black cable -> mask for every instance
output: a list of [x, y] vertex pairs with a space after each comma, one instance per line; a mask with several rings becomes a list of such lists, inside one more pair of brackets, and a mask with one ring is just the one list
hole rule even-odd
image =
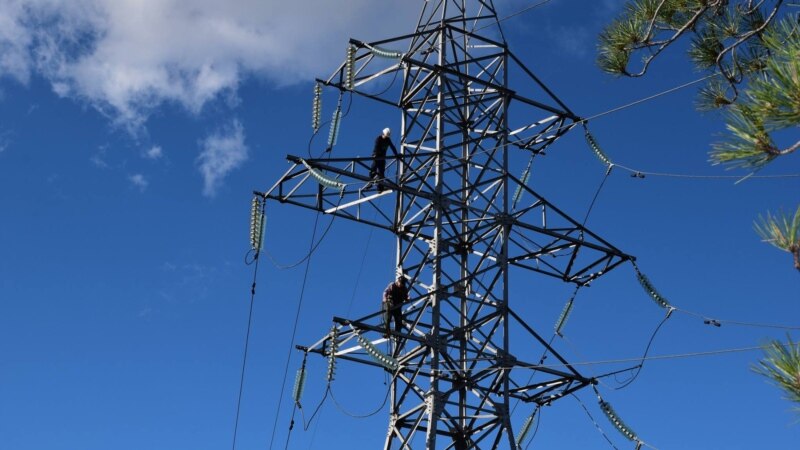
[[[348, 304], [347, 311], [344, 317], [349, 317], [350, 312], [356, 296], [358, 287], [363, 271], [372, 237], [375, 227], [370, 227], [364, 250], [354, 286], [352, 294], [350, 300]], [[377, 203], [376, 208], [373, 214], [373, 222], [377, 216], [382, 199], [383, 198], [379, 198]]]
[[303, 431], [307, 431], [310, 426], [314, 418], [320, 410], [324, 403], [327, 397], [330, 390], [330, 386], [328, 384], [324, 395], [312, 414], [309, 418], [307, 422], [306, 422], [303, 410], [301, 405], [297, 405], [300, 409], [303, 422]]
[[636, 372], [628, 381], [624, 382], [619, 386], [613, 389], [618, 390], [622, 389], [633, 383], [640, 374], [652, 344], [656, 336], [663, 325], [670, 318], [672, 310], [669, 310], [668, 312], [656, 328], [652, 334], [649, 340], [643, 355], [639, 364], [629, 370], [636, 370]]
[[609, 444], [613, 448], [616, 450], [619, 450], [610, 439], [602, 429], [587, 408], [583, 402], [574, 394], [569, 394], [576, 399], [592, 422], [596, 428]]
[[533, 435], [528, 439], [528, 443], [526, 444], [525, 449], [527, 450], [538, 433], [540, 427], [542, 410], [540, 406], [536, 415], [536, 426], [534, 430]]
[[[253, 251], [253, 261], [254, 263], [253, 278], [251, 286], [251, 296], [250, 300], [248, 318], [243, 356], [240, 379], [240, 383], [237, 401], [234, 430], [232, 444], [232, 449], [235, 450], [237, 437], [241, 403], [245, 376], [251, 330], [257, 277], [259, 262], [259, 254], [258, 250], [250, 250], [248, 256]], [[263, 218], [264, 206], [262, 203], [262, 216]]]
[[[373, 416], [377, 414], [383, 409], [387, 402], [391, 391], [391, 383], [390, 383], [385, 395], [383, 401], [379, 407], [375, 410], [369, 413], [363, 414], [355, 414], [348, 411], [337, 401], [333, 392], [330, 386], [328, 390], [337, 408], [343, 413], [353, 418], [360, 419], [367, 418]], [[397, 375], [393, 375], [391, 382], [393, 382]]]
[[[292, 269], [309, 260], [313, 254], [318, 248], [330, 230], [337, 215], [332, 215], [330, 222], [317, 242], [313, 244], [313, 237], [311, 247], [308, 253], [298, 261], [292, 264], [284, 265], [277, 262], [269, 251], [265, 247], [263, 251], [269, 258], [272, 263], [277, 269], [282, 270]], [[340, 196], [337, 207], [341, 204], [342, 198]], [[319, 217], [319, 211], [315, 222], [315, 231], [316, 229], [316, 221]]]
[[609, 165], [601, 182], [597, 189], [588, 209], [581, 226], [585, 226], [591, 212], [602, 190], [605, 183], [612, 171], [613, 165]]
[[287, 378], [289, 364], [292, 352], [292, 347], [294, 343], [302, 305], [308, 275], [310, 266], [310, 259], [313, 252], [314, 241], [315, 239], [320, 215], [318, 211], [315, 220], [311, 240], [312, 250], [305, 259], [306, 265], [297, 308], [289, 348], [288, 350], [283, 379], [275, 415], [275, 419], [271, 436], [269, 449], [272, 449], [279, 416]]

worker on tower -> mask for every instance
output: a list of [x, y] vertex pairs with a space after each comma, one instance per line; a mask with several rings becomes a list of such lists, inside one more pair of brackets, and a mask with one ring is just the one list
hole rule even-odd
[[382, 183], [385, 177], [386, 157], [387, 149], [391, 147], [396, 156], [398, 154], [397, 150], [390, 138], [391, 131], [388, 127], [383, 129], [381, 134], [376, 138], [372, 156], [373, 160], [370, 169], [370, 176], [371, 180], [364, 188], [368, 188], [376, 183], [378, 192], [381, 192], [385, 189]]
[[408, 301], [409, 294], [405, 278], [401, 273], [394, 282], [390, 283], [384, 291], [382, 303], [383, 316], [386, 329], [385, 337], [389, 337], [391, 328], [391, 322], [394, 322], [395, 331], [399, 333], [403, 330], [403, 326], [402, 305]]

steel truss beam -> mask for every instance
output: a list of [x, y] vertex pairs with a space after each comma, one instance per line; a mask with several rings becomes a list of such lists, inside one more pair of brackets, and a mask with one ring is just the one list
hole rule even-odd
[[[509, 269], [517, 267], [583, 286], [631, 258], [575, 220], [509, 173], [509, 152], [517, 148], [538, 155], [580, 120], [505, 46], [492, 0], [427, 0], [414, 33], [371, 43], [350, 40], [356, 55], [322, 83], [395, 106], [403, 112], [399, 156], [388, 158], [384, 193], [364, 189], [372, 158], [303, 159], [289, 155], [290, 168], [263, 197], [388, 230], [397, 237], [396, 269], [411, 282], [411, 300], [402, 307], [405, 328], [386, 337], [380, 311], [357, 319], [334, 318], [336, 330], [305, 350], [328, 357], [382, 368], [392, 374], [390, 421], [384, 448], [455, 448], [516, 448], [510, 409], [511, 400], [543, 406], [593, 383], [562, 358], [554, 348], [509, 307]], [[510, 335], [558, 359], [563, 371], [543, 366], [540, 362], [518, 360], [511, 351]], [[379, 80], [399, 73], [404, 81], [398, 97], [372, 94], [369, 88]], [[316, 182], [320, 175], [343, 184], [343, 189], [328, 188]], [[376, 354], [375, 345], [391, 340], [391, 354]], [[523, 80], [524, 92], [509, 89], [510, 76]], [[383, 197], [393, 198], [391, 207], [378, 202]], [[399, 57], [388, 63], [380, 57], [389, 54]], [[512, 117], [523, 122], [511, 125]]]

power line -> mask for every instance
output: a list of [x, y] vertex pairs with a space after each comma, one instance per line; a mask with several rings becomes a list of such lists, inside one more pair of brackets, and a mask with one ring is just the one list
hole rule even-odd
[[316, 213], [315, 220], [311, 240], [311, 249], [307, 257], [305, 258], [306, 264], [297, 307], [286, 361], [282, 383], [275, 415], [275, 419], [271, 435], [269, 448], [272, 449], [276, 430], [286, 384], [289, 364], [291, 359], [292, 347], [294, 343], [306, 286], [307, 279], [309, 271], [311, 258], [314, 248], [314, 240], [316, 236], [320, 213]]
[[715, 73], [699, 78], [665, 90], [657, 93], [631, 102], [588, 117], [580, 120], [576, 123], [582, 123], [613, 113], [626, 109], [657, 98], [677, 91], [693, 85], [719, 75], [719, 73]]
[[578, 402], [585, 412], [595, 427], [608, 443], [610, 446], [616, 450], [619, 450], [610, 439], [597, 422], [587, 408], [583, 402], [574, 394], [569, 394]]
[[[571, 366], [584, 366], [595, 365], [614, 364], [641, 361], [664, 360], [711, 356], [733, 353], [744, 352], [758, 350], [763, 350], [763, 346], [753, 346], [751, 347], [745, 347], [698, 352], [652, 356], [648, 356], [644, 358], [633, 358], [609, 360], [590, 361], [584, 362], [570, 363]], [[552, 365], [530, 366], [530, 368], [547, 367], [564, 367], [564, 364], [550, 364]]]
[[[255, 295], [256, 291], [256, 285], [259, 263], [259, 252], [256, 248], [254, 256], [254, 266], [248, 317], [244, 347], [237, 404], [236, 408], [235, 423], [232, 442], [232, 450], [235, 450], [237, 437], [244, 383], [245, 379], [246, 365], [248, 356], [249, 342], [251, 331]], [[262, 202], [262, 209], [261, 213], [263, 217], [263, 210], [264, 206]]]
[[661, 328], [671, 316], [671, 310], [670, 310], [655, 329], [650, 338], [644, 352], [640, 362], [635, 368], [636, 372], [629, 380], [613, 389], [618, 390], [625, 388], [634, 382], [638, 377], [643, 367], [644, 363], [651, 348], [652, 344], [654, 340]]
[[673, 307], [675, 311], [700, 318], [707, 322], [706, 324], [718, 326], [724, 324], [760, 328], [766, 328], [788, 330], [800, 330], [800, 326], [791, 326], [775, 324], [762, 323], [758, 323], [738, 321], [720, 319], [716, 319], [702, 314], [686, 310], [681, 308]]
[[[568, 364], [522, 364], [514, 366], [497, 366], [491, 369], [497, 371], [502, 370], [525, 369], [537, 370], [541, 368], [558, 368], [570, 366], [586, 366], [616, 364], [647, 361], [679, 359], [695, 357], [701, 357], [744, 352], [758, 350], [763, 350], [763, 346], [752, 346], [750, 347], [745, 347], [724, 349], [707, 351], [653, 356], [606, 360], [601, 360], [578, 362], [572, 362]], [[440, 368], [439, 371], [448, 371], [455, 372], [461, 369], [454, 369]], [[480, 360], [491, 361], [495, 360], [489, 358]], [[403, 364], [407, 367], [418, 364]], [[475, 359], [470, 359], [469, 362], [477, 360]], [[623, 371], [632, 370], [632, 369], [623, 369]], [[789, 346], [789, 343], [784, 344]], [[602, 376], [608, 376], [609, 374]]]
[[[537, 8], [546, 4], [552, 0], [542, 0], [518, 11], [508, 15], [502, 18], [497, 18], [497, 24], [522, 14], [531, 10]], [[496, 24], [489, 24], [491, 25], [486, 25], [482, 27], [472, 30], [472, 32], [476, 32], [495, 25]]]

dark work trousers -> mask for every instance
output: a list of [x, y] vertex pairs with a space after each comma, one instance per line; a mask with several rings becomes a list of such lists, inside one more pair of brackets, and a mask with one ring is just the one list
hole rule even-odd
[[373, 182], [379, 181], [383, 181], [385, 177], [385, 173], [386, 161], [385, 156], [382, 157], [378, 156], [374, 156], [374, 160], [370, 169], [370, 175]]
[[396, 307], [388, 302], [382, 302], [383, 312], [383, 317], [387, 336], [389, 334], [392, 320], [394, 321], [395, 331], [400, 333], [403, 329], [403, 325], [402, 308], [400, 304]]

